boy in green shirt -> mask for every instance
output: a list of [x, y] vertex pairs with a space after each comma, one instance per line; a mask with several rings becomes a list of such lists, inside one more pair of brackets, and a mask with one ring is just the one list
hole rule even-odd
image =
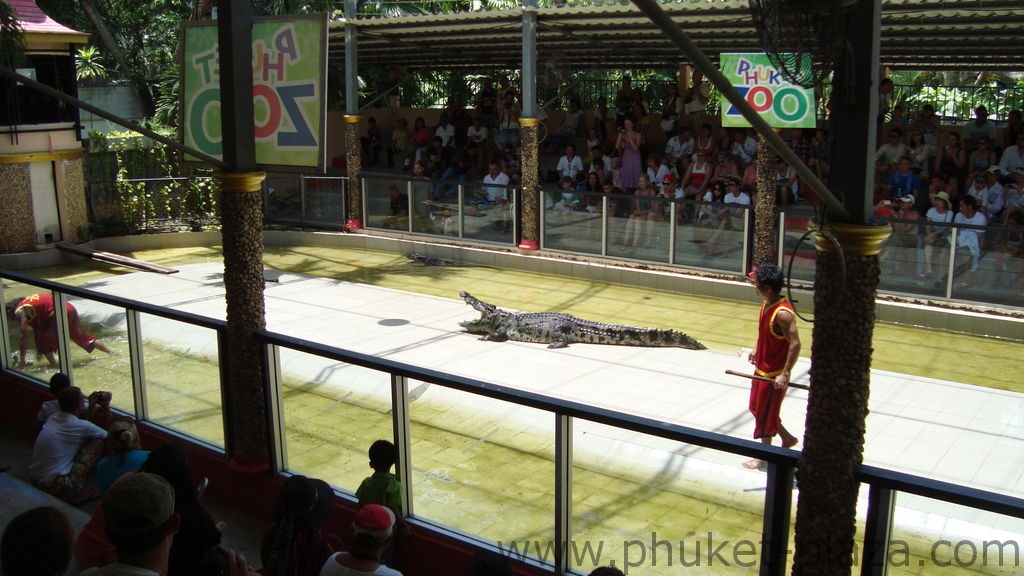
[[[411, 534], [411, 528], [406, 522], [402, 511], [403, 505], [403, 487], [396, 475], [390, 472], [397, 459], [397, 451], [395, 446], [392, 442], [385, 440], [376, 440], [369, 448], [369, 465], [374, 471], [372, 475], [364, 479], [357, 490], [356, 495], [360, 507], [372, 504], [376, 504], [389, 508], [394, 513], [396, 520], [396, 533], [404, 537]], [[388, 564], [392, 556], [393, 548], [392, 544], [385, 553], [382, 561]]]

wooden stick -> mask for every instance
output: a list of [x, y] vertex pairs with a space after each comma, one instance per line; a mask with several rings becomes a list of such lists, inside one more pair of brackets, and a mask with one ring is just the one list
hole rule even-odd
[[[774, 378], [759, 375], [740, 372], [728, 369], [726, 369], [725, 373], [730, 375], [739, 376], [745, 378], [774, 383]], [[787, 385], [790, 387], [806, 390], [810, 389], [808, 385], [793, 383], [795, 382], [791, 382]]]

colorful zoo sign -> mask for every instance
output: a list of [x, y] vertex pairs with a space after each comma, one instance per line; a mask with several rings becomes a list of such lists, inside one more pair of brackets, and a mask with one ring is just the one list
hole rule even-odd
[[[771, 126], [779, 128], [815, 128], [815, 99], [813, 90], [788, 82], [764, 53], [745, 54], [720, 54], [720, 70], [754, 110]], [[722, 109], [722, 125], [726, 127], [745, 127], [750, 125], [737, 109], [723, 98]], [[810, 66], [809, 55], [803, 54], [804, 65]]]
[[[324, 164], [324, 138], [326, 122], [326, 65], [325, 58], [326, 20], [322, 17], [294, 17], [289, 19], [257, 19], [252, 27], [254, 128], [257, 165], [278, 167], [315, 167], [322, 170]], [[222, 157], [221, 108], [217, 25], [187, 25], [184, 31], [184, 52], [181, 89], [184, 114], [183, 125], [183, 143], [217, 158]]]

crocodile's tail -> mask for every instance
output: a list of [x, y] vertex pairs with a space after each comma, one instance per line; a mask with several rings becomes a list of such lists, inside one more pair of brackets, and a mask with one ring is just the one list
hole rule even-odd
[[690, 336], [684, 333], [675, 330], [667, 329], [649, 329], [644, 336], [648, 346], [680, 347], [695, 350], [701, 350], [706, 349], [706, 346]]

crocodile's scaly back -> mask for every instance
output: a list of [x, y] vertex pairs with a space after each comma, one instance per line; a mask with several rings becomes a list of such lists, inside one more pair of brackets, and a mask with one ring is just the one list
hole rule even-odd
[[483, 335], [481, 339], [496, 341], [512, 340], [529, 342], [548, 343], [550, 348], [561, 348], [573, 343], [584, 343], [654, 347], [681, 347], [691, 349], [705, 349], [704, 345], [687, 335], [674, 330], [608, 324], [580, 319], [566, 313], [533, 313], [527, 312], [513, 313], [502, 310], [493, 305], [481, 301], [464, 292], [459, 292], [463, 299], [482, 314], [479, 320], [459, 323], [470, 332]]

